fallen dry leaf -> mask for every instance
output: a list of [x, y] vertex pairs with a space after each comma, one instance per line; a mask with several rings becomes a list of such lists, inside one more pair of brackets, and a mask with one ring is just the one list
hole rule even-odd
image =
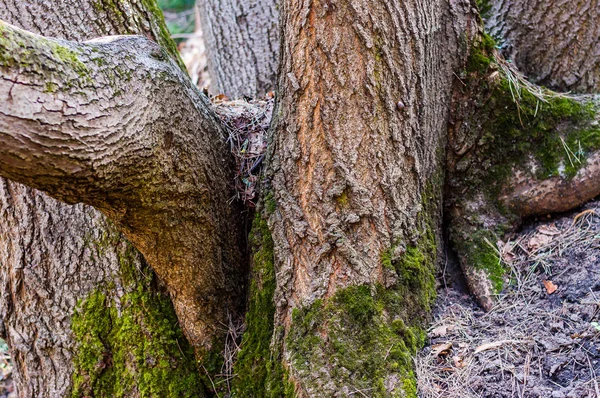
[[429, 334], [430, 337], [444, 337], [447, 333], [448, 332], [453, 330], [455, 326], [451, 325], [442, 325], [433, 329]]
[[548, 280], [544, 280], [543, 283], [546, 289], [548, 294], [551, 294], [555, 292], [558, 288], [558, 286], [553, 283], [554, 282]]
[[458, 368], [463, 368], [467, 365], [464, 362], [464, 358], [460, 356], [454, 356], [453, 359], [454, 366]]
[[528, 244], [529, 249], [533, 251], [537, 250], [542, 247], [546, 246], [548, 244], [553, 240], [552, 236], [541, 233], [537, 233], [529, 239]]
[[437, 356], [444, 356], [448, 354], [452, 347], [452, 343], [451, 342], [447, 342], [447, 343], [436, 344], [432, 346], [432, 353]]
[[477, 347], [474, 352], [476, 354], [487, 350], [492, 349], [498, 348], [507, 343], [513, 343], [518, 341], [512, 340], [499, 340], [501, 341], [497, 341], [483, 344]]

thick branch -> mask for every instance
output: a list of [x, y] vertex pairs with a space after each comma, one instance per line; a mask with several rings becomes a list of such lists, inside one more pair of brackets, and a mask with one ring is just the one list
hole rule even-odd
[[181, 323], [192, 344], [209, 348], [219, 322], [224, 320], [227, 312], [237, 312], [242, 286], [239, 276], [240, 255], [235, 245], [239, 236], [228, 204], [229, 165], [222, 142], [222, 132], [204, 97], [191, 85], [180, 69], [158, 45], [140, 36], [119, 36], [90, 41], [80, 44], [43, 38], [2, 23], [0, 49], [0, 136], [4, 144], [0, 152], [0, 175], [45, 191], [57, 198], [72, 203], [81, 202], [95, 206], [117, 223], [169, 287]]

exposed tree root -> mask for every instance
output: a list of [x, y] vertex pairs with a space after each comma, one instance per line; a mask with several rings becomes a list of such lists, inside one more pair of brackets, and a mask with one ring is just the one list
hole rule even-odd
[[582, 204], [600, 194], [600, 134], [597, 98], [590, 96], [574, 96], [555, 93], [529, 83], [497, 54], [494, 41], [484, 33], [480, 43], [473, 46], [469, 59], [456, 83], [453, 101], [453, 117], [449, 130], [446, 214], [449, 222], [450, 239], [457, 253], [470, 289], [484, 309], [490, 309], [493, 304], [493, 297], [503, 289], [505, 272], [496, 249], [496, 242], [516, 229], [524, 217], [566, 211]]

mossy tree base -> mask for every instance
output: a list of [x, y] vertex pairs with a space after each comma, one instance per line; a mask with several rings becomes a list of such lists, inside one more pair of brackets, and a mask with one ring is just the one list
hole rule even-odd
[[[526, 216], [566, 210], [563, 206], [574, 207], [600, 193], [600, 183], [593, 184], [597, 191], [576, 183], [580, 175], [597, 169], [596, 153], [600, 146], [600, 129], [597, 122], [598, 106], [592, 97], [576, 98], [557, 94], [525, 82], [497, 53], [494, 40], [483, 33], [478, 43], [473, 45], [468, 59], [454, 86], [453, 109], [449, 132], [449, 150], [447, 154], [447, 195], [445, 204], [451, 242], [457, 253], [470, 288], [484, 309], [490, 309], [493, 304], [493, 297], [503, 289], [505, 273], [495, 243], [517, 227]], [[552, 199], [551, 195], [543, 195], [542, 190], [560, 192], [561, 185], [566, 185], [572, 192], [562, 194], [561, 201]], [[516, 187], [518, 183], [527, 185], [531, 194], [526, 200]], [[530, 199], [535, 198], [535, 193], [539, 193], [536, 204]], [[585, 183], [589, 185], [591, 180], [587, 178]]]
[[153, 272], [147, 267], [140, 269], [134, 265], [140, 263], [132, 247], [126, 242], [119, 243], [119, 235], [115, 234], [96, 245], [129, 245], [129, 249], [119, 259], [124, 286], [117, 291], [114, 286], [101, 286], [78, 304], [72, 319], [72, 331], [77, 343], [74, 366], [72, 397], [204, 397], [204, 388], [196, 362], [193, 349], [185, 338], [178, 323], [170, 298], [164, 289], [159, 287]]

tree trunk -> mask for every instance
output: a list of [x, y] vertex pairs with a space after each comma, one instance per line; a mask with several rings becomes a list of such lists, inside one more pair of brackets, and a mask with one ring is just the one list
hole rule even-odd
[[[457, 253], [470, 288], [485, 309], [493, 307], [493, 297], [503, 289], [506, 275], [497, 247], [527, 217], [571, 210], [600, 194], [600, 147], [598, 122], [600, 111], [598, 99], [591, 96], [566, 96], [531, 84], [496, 52], [497, 44], [492, 37], [484, 35], [474, 48], [455, 85], [447, 158], [447, 185], [446, 210], [450, 239]], [[506, 34], [511, 54], [523, 55], [516, 58], [518, 66], [528, 71], [548, 65], [548, 73], [542, 76], [534, 70], [533, 78], [559, 87], [586, 90], [594, 88], [598, 57], [589, 56], [590, 51], [568, 50], [555, 51], [564, 37], [568, 42], [582, 35], [581, 45], [596, 49], [596, 36], [587, 30], [595, 28], [594, 24], [577, 24], [584, 14], [569, 15], [562, 3], [512, 2], [492, 2], [493, 6], [487, 10], [488, 23], [496, 34]], [[572, 65], [582, 79], [566, 85], [572, 70], [565, 65]]]
[[[269, 164], [270, 192], [265, 195], [262, 215], [255, 220], [255, 270], [260, 282], [252, 286], [251, 305], [262, 306], [264, 313], [274, 313], [271, 357], [283, 362], [283, 366], [272, 360], [260, 366], [260, 337], [264, 329], [252, 326], [252, 314], [247, 318], [249, 328], [242, 344], [243, 371], [264, 366], [267, 370], [263, 380], [255, 381], [263, 396], [291, 395], [293, 391], [299, 396], [348, 396], [364, 390], [371, 396], [412, 396], [416, 393], [411, 357], [425, 336], [423, 327], [435, 294], [434, 272], [440, 249], [441, 192], [443, 181], [443, 153], [453, 73], [461, 57], [460, 35], [475, 35], [478, 25], [468, 2], [456, 2], [451, 8], [447, 2], [392, 2], [370, 3], [368, 14], [360, 2], [302, 2], [289, 0], [282, 3], [283, 50]], [[274, 308], [263, 303], [271, 282], [275, 274]], [[254, 363], [247, 358], [252, 350], [255, 354]], [[274, 275], [266, 271], [274, 266]]]
[[[436, 264], [442, 251], [441, 226], [443, 204], [451, 222], [450, 235], [464, 265], [499, 265], [496, 252], [490, 250], [498, 236], [535, 211], [523, 205], [522, 181], [538, 188], [549, 178], [571, 184], [564, 190], [592, 190], [577, 184], [597, 174], [597, 105], [588, 99], [573, 99], [543, 91], [516, 75], [496, 53], [494, 40], [484, 34], [473, 0], [386, 1], [364, 4], [358, 0], [285, 0], [282, 5], [282, 61], [262, 198], [251, 229], [252, 278], [244, 337], [234, 370], [233, 391], [237, 396], [347, 396], [367, 393], [372, 396], [417, 396], [411, 357], [425, 338], [425, 325], [434, 297]], [[141, 37], [112, 37], [80, 43], [46, 39], [1, 23], [0, 28], [0, 95], [1, 175], [41, 188], [64, 201], [91, 204], [107, 215], [142, 252], [172, 296], [177, 314], [200, 359], [218, 352], [219, 322], [239, 310], [244, 270], [234, 210], [225, 205], [231, 173], [221, 144], [223, 130], [205, 101], [158, 46]], [[184, 350], [163, 352], [154, 345], [136, 345], [142, 336], [171, 336], [167, 347], [179, 346], [178, 330], [161, 331], [164, 297], [153, 294], [154, 282], [130, 266], [141, 260], [128, 250], [116, 252], [118, 281], [89, 287], [67, 319], [76, 338], [77, 356], [73, 361], [75, 394], [115, 396], [196, 394], [199, 388]], [[20, 275], [9, 277], [10, 305], [15, 305], [23, 279]], [[120, 235], [108, 231], [95, 240], [122, 248]], [[155, 374], [174, 376], [173, 384], [153, 383]], [[556, 149], [578, 144], [585, 156]], [[518, 186], [513, 185], [515, 173], [527, 173]], [[535, 209], [544, 209], [549, 200], [542, 198]], [[493, 276], [483, 267], [484, 280]]]
[[[16, 369], [17, 390], [22, 397], [75, 395], [130, 396], [144, 395], [149, 392], [159, 396], [170, 396], [178, 391], [193, 397], [202, 394], [196, 366], [176, 323], [169, 300], [153, 282], [152, 271], [145, 266], [141, 257], [95, 209], [82, 205], [71, 206], [59, 202], [43, 194], [4, 180], [2, 184], [2, 216], [0, 223], [2, 234], [2, 331], [10, 346]], [[72, 40], [86, 40], [109, 34], [140, 34], [157, 40], [176, 61], [180, 62], [173, 43], [167, 35], [162, 17], [153, 2], [126, 1], [112, 2], [21, 2], [5, 0], [0, 8], [0, 18], [34, 32]], [[106, 297], [99, 309], [91, 306], [100, 294]], [[113, 318], [114, 327], [102, 329], [109, 318]], [[49, 81], [46, 86], [49, 91], [57, 90], [58, 86]], [[150, 307], [151, 311], [139, 311], [139, 305]], [[135, 330], [128, 330], [126, 326], [135, 326]], [[90, 329], [82, 331], [81, 324]], [[118, 309], [117, 314], [107, 310]]]
[[200, 10], [202, 30], [205, 41], [208, 65], [211, 82], [211, 91], [215, 94], [222, 93], [232, 98], [259, 97], [274, 89], [279, 58], [279, 20], [277, 0], [202, 0], [197, 3]]
[[491, 0], [486, 11], [486, 27], [494, 37], [500, 38], [502, 52], [506, 58], [512, 60], [525, 75], [534, 82], [560, 91], [593, 92], [600, 92], [600, 3], [596, 0], [583, 0], [566, 2], [561, 0], [544, 1], [538, 0]]

